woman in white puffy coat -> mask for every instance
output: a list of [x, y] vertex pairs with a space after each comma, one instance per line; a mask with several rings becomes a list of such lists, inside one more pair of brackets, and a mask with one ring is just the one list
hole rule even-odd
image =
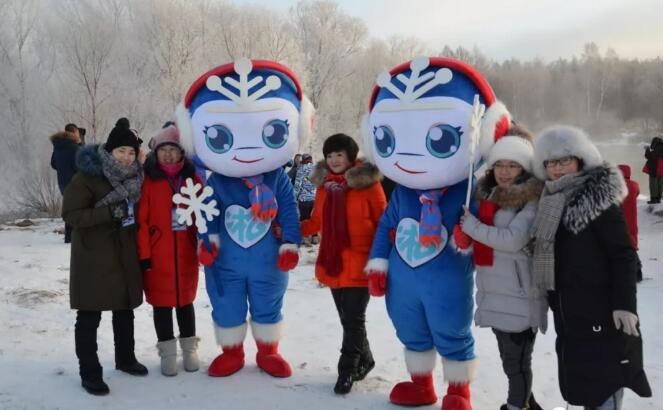
[[501, 410], [530, 409], [539, 409], [531, 393], [532, 383], [531, 358], [537, 329], [546, 330], [547, 304], [533, 285], [530, 266], [531, 259], [526, 247], [530, 239], [530, 229], [537, 211], [537, 202], [544, 185], [530, 174], [533, 151], [530, 133], [518, 126], [513, 125], [506, 136], [497, 141], [489, 151], [486, 175], [477, 182], [476, 197], [479, 201], [479, 217], [466, 212], [454, 233], [457, 247], [469, 249], [471, 243], [477, 273], [476, 280], [477, 285], [475, 323], [482, 327], [491, 327], [496, 336], [504, 371], [510, 381], [507, 403], [502, 406]]

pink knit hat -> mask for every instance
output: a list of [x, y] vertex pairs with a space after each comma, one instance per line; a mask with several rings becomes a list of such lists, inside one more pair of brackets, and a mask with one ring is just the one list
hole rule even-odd
[[161, 146], [165, 144], [171, 144], [183, 149], [180, 143], [179, 131], [174, 125], [170, 125], [160, 130], [160, 132], [151, 139], [148, 145], [153, 150], [157, 150]]

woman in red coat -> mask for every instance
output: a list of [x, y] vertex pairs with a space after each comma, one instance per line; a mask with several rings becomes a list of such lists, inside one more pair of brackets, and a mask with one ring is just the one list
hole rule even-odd
[[158, 339], [157, 347], [161, 361], [161, 370], [164, 375], [173, 376], [177, 374], [177, 347], [173, 329], [172, 309], [175, 308], [180, 333], [179, 340], [183, 353], [184, 367], [186, 371], [196, 371], [200, 368], [197, 353], [198, 338], [195, 334], [195, 316], [193, 304], [198, 284], [198, 260], [196, 250], [197, 240], [195, 227], [178, 224], [172, 197], [188, 178], [193, 178], [196, 183], [201, 183], [200, 178], [196, 175], [193, 163], [184, 156], [183, 150], [179, 143], [179, 132], [175, 126], [170, 125], [162, 130], [150, 143], [152, 151], [148, 156], [144, 165], [145, 177], [138, 209], [138, 248], [141, 267], [144, 273], [144, 288], [147, 301], [153, 306], [155, 327]]

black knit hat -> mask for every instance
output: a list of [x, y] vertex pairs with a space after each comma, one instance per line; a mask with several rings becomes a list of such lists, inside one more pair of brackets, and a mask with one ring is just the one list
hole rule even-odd
[[107, 152], [112, 152], [116, 148], [122, 146], [129, 146], [135, 149], [136, 156], [139, 154], [140, 142], [137, 136], [130, 128], [129, 122], [126, 118], [122, 118], [117, 121], [116, 126], [112, 129], [104, 146]]
[[354, 139], [349, 136], [345, 134], [339, 133], [331, 136], [326, 139], [323, 145], [323, 154], [326, 159], [327, 155], [333, 152], [345, 151], [351, 164], [354, 163], [356, 159], [358, 154], [359, 148], [357, 144]]

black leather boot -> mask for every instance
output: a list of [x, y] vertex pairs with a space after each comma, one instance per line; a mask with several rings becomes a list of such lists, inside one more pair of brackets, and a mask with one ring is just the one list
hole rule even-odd
[[109, 394], [110, 391], [108, 385], [100, 378], [96, 379], [82, 379], [81, 383], [83, 388], [90, 394], [100, 396]]
[[134, 352], [134, 317], [133, 310], [120, 310], [118, 311], [113, 311], [113, 325], [115, 348], [115, 357], [116, 369], [135, 376], [144, 376], [148, 374], [148, 369], [143, 365], [137, 361]]
[[354, 379], [353, 375], [339, 375], [336, 383], [334, 387], [334, 392], [341, 395], [348, 394], [351, 390], [353, 385]]

